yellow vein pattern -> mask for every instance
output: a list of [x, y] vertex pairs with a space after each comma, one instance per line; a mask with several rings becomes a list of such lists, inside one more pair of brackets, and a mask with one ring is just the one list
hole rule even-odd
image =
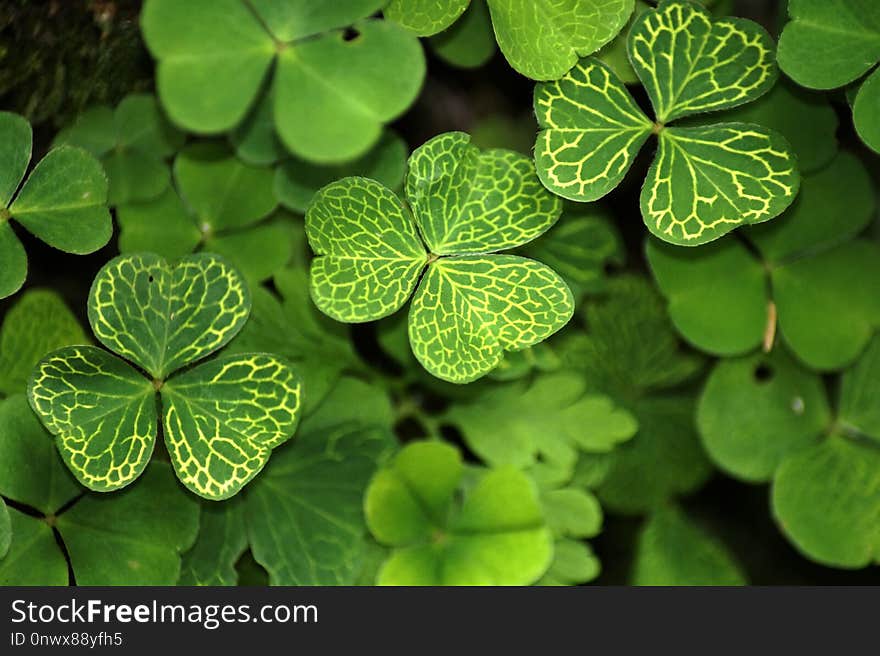
[[635, 155], [651, 134], [652, 123], [638, 107], [623, 84], [605, 64], [593, 58], [585, 58], [560, 80], [535, 85], [534, 106], [540, 129], [535, 146], [535, 158], [538, 175], [545, 186], [558, 195], [575, 201], [594, 201], [607, 194], [619, 184], [628, 170]]
[[485, 375], [501, 361], [504, 350], [520, 350], [544, 340], [565, 325], [573, 314], [573, 299], [570, 291], [561, 278], [546, 265], [521, 257], [506, 255], [446, 257], [430, 265], [412, 304], [409, 325], [410, 342], [415, 356], [429, 372], [449, 382], [466, 383]]
[[643, 187], [641, 197], [642, 213], [648, 229], [655, 235], [668, 242], [681, 245], [696, 245], [717, 239], [739, 225], [763, 222], [777, 216], [791, 203], [798, 191], [800, 179], [795, 160], [790, 147], [782, 136], [771, 130], [752, 124], [730, 123], [696, 128], [668, 128], [661, 133], [659, 150]]
[[29, 386], [29, 399], [32, 407], [48, 430], [57, 436], [57, 445], [64, 460], [79, 481], [88, 488], [98, 491], [111, 491], [125, 486], [142, 473], [152, 453], [157, 429], [155, 390], [150, 382], [125, 362], [101, 349], [89, 346], [72, 346], [55, 351], [42, 360], [35, 370]]
[[211, 360], [170, 379], [161, 390], [164, 410], [163, 423], [167, 448], [177, 475], [186, 487], [202, 497], [217, 500], [233, 496], [261, 470], [268, 460], [272, 449], [289, 439], [295, 431], [301, 405], [301, 386], [298, 378], [290, 368], [274, 356], [263, 354], [242, 354]]
[[237, 271], [218, 256], [207, 254], [189, 255], [171, 266], [160, 256], [149, 254], [136, 254], [116, 257], [100, 271], [93, 284], [90, 295], [88, 313], [92, 328], [97, 338], [110, 349], [140, 365], [155, 377], [161, 379], [182, 366], [203, 358], [229, 342], [246, 322], [250, 307], [249, 292], [243, 279]]
[[659, 122], [665, 123], [684, 116], [729, 108], [754, 100], [772, 88], [778, 74], [775, 61], [773, 41], [763, 28], [752, 21], [730, 18], [714, 21], [707, 9], [688, 1], [661, 2], [658, 9], [644, 12], [634, 23], [629, 35], [628, 52], [635, 71], [646, 88]]
[[409, 297], [427, 260], [427, 254], [409, 214], [395, 194], [379, 183], [365, 178], [349, 177], [327, 185], [315, 197], [307, 210], [306, 229], [309, 242], [316, 256], [310, 265], [311, 295], [316, 305], [330, 317], [343, 322], [361, 322], [379, 319], [398, 310]]
[[458, 254], [477, 254], [517, 247], [540, 236], [557, 221], [561, 212], [561, 201], [543, 188], [536, 174], [533, 161], [524, 155], [504, 150], [482, 150], [470, 143], [470, 136], [461, 132], [450, 132], [431, 139], [415, 151], [410, 158], [406, 182], [406, 193], [422, 235], [431, 252], [439, 255]]

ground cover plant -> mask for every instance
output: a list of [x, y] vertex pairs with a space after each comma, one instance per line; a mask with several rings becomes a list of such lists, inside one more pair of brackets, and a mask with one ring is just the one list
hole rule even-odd
[[12, 0], [0, 12], [0, 585], [663, 585], [864, 584], [880, 582], [880, 235], [876, 224], [880, 141], [880, 12], [869, 0], [341, 0], [108, 0], [71, 3]]

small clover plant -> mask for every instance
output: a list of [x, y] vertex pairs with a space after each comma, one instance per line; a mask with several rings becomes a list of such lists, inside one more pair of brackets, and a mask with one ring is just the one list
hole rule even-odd
[[684, 251], [650, 239], [647, 245], [648, 260], [659, 287], [669, 301], [669, 312], [680, 333], [695, 346], [717, 355], [739, 355], [763, 345], [768, 349], [773, 345], [777, 322], [783, 339], [799, 359], [815, 369], [836, 370], [854, 361], [880, 323], [880, 249], [873, 239], [857, 237], [873, 219], [877, 205], [870, 176], [857, 158], [843, 151], [825, 169], [805, 177], [801, 197], [783, 216], [770, 224], [754, 227], [730, 237], [704, 248]]
[[365, 505], [368, 526], [377, 541], [394, 549], [379, 571], [378, 585], [528, 585], [535, 582], [547, 571], [553, 557], [553, 537], [544, 517], [535, 484], [526, 475], [512, 468], [500, 468], [487, 471], [466, 493], [461, 503], [456, 503], [456, 494], [463, 482], [464, 469], [460, 453], [452, 446], [438, 442], [418, 442], [405, 446], [388, 466], [378, 471], [367, 490]]
[[273, 189], [274, 173], [272, 168], [247, 165], [230, 154], [226, 148], [214, 143], [195, 143], [189, 145], [176, 156], [173, 167], [174, 186], [166, 189], [157, 199], [144, 203], [127, 204], [118, 208], [117, 215], [120, 228], [119, 246], [123, 253], [154, 252], [171, 259], [199, 250], [214, 252], [226, 258], [242, 272], [248, 280], [264, 280], [283, 267], [291, 258], [292, 250], [291, 227], [285, 216], [273, 214], [278, 205]]
[[880, 3], [862, 0], [842, 0], [832, 3], [822, 0], [789, 0], [788, 5], [790, 20], [785, 26], [779, 40], [778, 58], [781, 69], [800, 85], [814, 89], [833, 89], [856, 82], [859, 86], [853, 101], [853, 118], [857, 132], [866, 145], [880, 153], [880, 118], [877, 113], [880, 106], [880, 68], [876, 67], [880, 59]]
[[222, 499], [234, 495], [264, 467], [273, 448], [292, 437], [299, 415], [301, 389], [295, 372], [273, 355], [255, 353], [224, 356], [190, 367], [227, 344], [244, 325], [251, 307], [248, 289], [238, 273], [217, 256], [202, 254], [189, 256], [172, 265], [155, 254], [124, 255], [110, 261], [96, 276], [89, 298], [88, 313], [93, 332], [101, 343], [136, 366], [95, 346], [71, 346], [52, 352], [36, 366], [27, 391], [32, 407], [55, 439], [66, 464], [82, 484], [95, 491], [111, 491], [127, 486], [142, 474], [150, 459], [156, 439], [160, 409], [165, 443], [177, 476], [187, 488], [207, 499]]
[[7, 509], [11, 525], [11, 541], [5, 558], [0, 557], [0, 585], [68, 585], [68, 559], [76, 585], [169, 585], [177, 582], [181, 567], [181, 555], [195, 540], [199, 525], [199, 505], [177, 485], [170, 466], [161, 462], [152, 462], [136, 484], [116, 495], [103, 495], [85, 491], [65, 467], [49, 435], [32, 412], [24, 394], [16, 394], [0, 402], [0, 493], [16, 505]]
[[132, 94], [123, 99], [114, 110], [106, 106], [93, 107], [80, 115], [72, 125], [58, 133], [54, 141], [56, 145], [71, 145], [81, 147], [99, 158], [109, 178], [108, 203], [114, 206], [127, 203], [151, 200], [159, 195], [168, 187], [170, 176], [166, 160], [183, 145], [184, 135], [171, 126], [162, 114], [154, 97], [143, 94]]
[[761, 26], [743, 19], [712, 19], [708, 11], [686, 0], [665, 0], [655, 9], [646, 10], [635, 20], [628, 37], [628, 54], [654, 108], [656, 123], [648, 119], [613, 72], [596, 58], [585, 58], [560, 80], [536, 85], [534, 103], [540, 129], [535, 145], [535, 160], [540, 179], [551, 191], [571, 200], [593, 202], [619, 185], [640, 148], [652, 134], [658, 135], [658, 151], [641, 192], [641, 213], [650, 232], [671, 244], [693, 246], [710, 242], [739, 226], [772, 220], [796, 198], [800, 180], [794, 154], [783, 136], [759, 125], [746, 123], [722, 123], [692, 127], [673, 126], [668, 123], [688, 116], [727, 109], [756, 99], [771, 89], [777, 79], [773, 42]]
[[[157, 85], [159, 96], [171, 119], [184, 128], [201, 133], [215, 133], [230, 130], [241, 122], [264, 89], [264, 80], [271, 69], [274, 127], [283, 145], [299, 157], [321, 163], [343, 162], [362, 155], [379, 140], [383, 125], [400, 115], [416, 99], [425, 75], [425, 57], [417, 39], [398, 26], [382, 20], [366, 19], [384, 4], [382, 0], [357, 0], [353, 2], [326, 2], [316, 11], [304, 0], [280, 3], [269, 0], [188, 0], [146, 0], [140, 21], [146, 44], [158, 62]], [[356, 38], [346, 40], [343, 28], [351, 26], [357, 33]]]
[[556, 222], [562, 204], [539, 184], [530, 160], [507, 150], [479, 151], [464, 133], [445, 133], [425, 143], [410, 156], [405, 187], [409, 208], [387, 187], [366, 178], [345, 178], [322, 189], [309, 207], [306, 217], [307, 236], [315, 256], [310, 270], [312, 297], [321, 310], [338, 321], [361, 322], [379, 319], [398, 311], [418, 286], [409, 314], [409, 338], [414, 355], [430, 373], [449, 382], [464, 383], [479, 379], [499, 364], [505, 350], [518, 350], [536, 344], [563, 327], [573, 313], [573, 295], [558, 274], [545, 265], [523, 257], [494, 253], [520, 246], [539, 236]]
[[830, 566], [856, 568], [880, 562], [880, 528], [877, 523], [880, 505], [880, 415], [876, 401], [880, 382], [880, 341], [875, 338], [852, 368], [843, 373], [836, 407], [833, 411], [821, 378], [795, 362], [783, 349], [722, 361], [716, 365], [703, 390], [697, 415], [699, 429], [710, 457], [721, 469], [745, 481], [757, 483], [771, 482], [772, 511], [782, 531], [809, 558]]
[[[525, 76], [538, 80], [553, 80], [563, 75], [582, 57], [593, 53], [613, 39], [626, 23], [633, 10], [635, 0], [563, 0], [550, 3], [530, 0], [486, 0], [498, 45], [512, 67]], [[454, 0], [443, 2], [428, 0], [391, 0], [384, 10], [385, 17], [402, 25], [414, 33], [423, 36], [437, 35], [445, 30], [458, 31], [453, 37], [463, 41], [468, 45], [451, 46], [448, 39], [434, 42], [441, 55], [453, 47], [452, 62], [463, 56], [466, 64], [470, 63], [466, 53], [477, 47], [480, 54], [487, 50], [486, 42], [473, 33], [484, 34], [489, 26], [483, 0]], [[476, 55], [475, 59], [479, 64], [481, 57]]]
[[22, 184], [31, 159], [32, 145], [32, 131], [28, 121], [15, 114], [0, 111], [0, 299], [9, 296], [19, 290], [27, 277], [27, 257], [23, 247], [11, 226], [12, 219], [40, 240], [57, 249], [76, 254], [92, 253], [106, 244], [112, 235], [112, 222], [106, 205], [108, 182], [100, 163], [91, 155], [82, 149], [66, 146], [53, 149], [37, 164]]

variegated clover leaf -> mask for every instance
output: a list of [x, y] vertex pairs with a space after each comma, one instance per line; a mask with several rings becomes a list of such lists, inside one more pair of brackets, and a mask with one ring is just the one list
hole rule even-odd
[[20, 289], [26, 278], [28, 265], [26, 253], [11, 225], [12, 219], [40, 240], [57, 249], [76, 254], [92, 253], [106, 244], [112, 235], [112, 221], [106, 205], [108, 182], [100, 163], [89, 153], [79, 148], [64, 146], [52, 150], [39, 162], [24, 180], [32, 154], [32, 131], [29, 123], [17, 114], [0, 112], [0, 299], [9, 296]]
[[196, 143], [185, 148], [175, 158], [173, 168], [173, 185], [152, 201], [121, 205], [116, 212], [120, 228], [119, 246], [123, 253], [154, 252], [170, 259], [201, 249], [223, 255], [251, 281], [265, 280], [288, 263], [292, 252], [291, 227], [285, 216], [273, 214], [278, 204], [274, 192], [274, 172], [272, 168], [247, 165], [230, 154], [228, 150], [214, 143]]
[[803, 363], [820, 370], [836, 370], [854, 361], [880, 325], [880, 249], [873, 239], [857, 238], [873, 220], [877, 206], [871, 176], [857, 157], [843, 150], [826, 168], [804, 177], [801, 193], [796, 203], [774, 222], [752, 227], [700, 249], [681, 250], [652, 239], [647, 244], [648, 261], [661, 292], [668, 298], [670, 315], [678, 331], [695, 346], [713, 354], [727, 356], [744, 354], [761, 346], [770, 350], [778, 329], [783, 341]]
[[229, 342], [246, 322], [251, 304], [246, 285], [238, 273], [217, 256], [202, 254], [189, 256], [172, 265], [153, 253], [118, 256], [99, 272], [92, 286], [87, 310], [95, 337], [118, 356], [93, 346], [71, 346], [55, 351], [42, 359], [32, 374], [28, 391], [32, 407], [55, 439], [64, 461], [80, 482], [95, 491], [109, 491], [124, 487], [141, 475], [151, 458], [160, 414], [165, 443], [178, 478], [194, 493], [213, 500], [233, 496], [263, 468], [274, 448], [291, 437], [298, 421], [301, 390], [296, 374], [277, 357], [261, 353], [228, 355], [194, 365]]
[[641, 192], [641, 213], [650, 232], [669, 243], [692, 246], [707, 243], [742, 225], [768, 221], [782, 212], [795, 198], [800, 184], [795, 155], [784, 136], [756, 124], [734, 123], [682, 127], [667, 124], [679, 118], [740, 106], [768, 92], [777, 78], [772, 40], [759, 25], [743, 19], [713, 19], [707, 10], [686, 0], [664, 0], [657, 8], [645, 11], [635, 20], [628, 37], [628, 54], [654, 108], [655, 123], [644, 114], [614, 72], [596, 58], [585, 58], [558, 81], [539, 84], [535, 90], [534, 104], [540, 128], [534, 149], [539, 178], [551, 191], [575, 201], [593, 201], [607, 194], [621, 182], [638, 151], [653, 133], [658, 136], [658, 150]]
[[464, 474], [461, 456], [454, 447], [438, 441], [412, 443], [400, 451], [390, 465], [377, 473], [366, 492], [365, 508], [368, 527], [377, 540], [394, 549], [378, 574], [378, 585], [529, 585], [539, 579], [549, 567], [553, 556], [553, 536], [545, 521], [535, 485], [528, 476], [510, 467], [488, 470], [465, 495], [461, 504], [456, 499]]
[[[627, 22], [633, 10], [635, 0], [486, 0], [497, 44], [512, 67], [525, 76], [538, 80], [553, 80], [565, 74], [581, 57], [591, 54], [613, 39]], [[400, 24], [421, 37], [445, 33], [434, 44], [441, 56], [448, 52], [452, 38], [462, 40], [450, 58], [452, 62], [470, 65], [471, 56], [459, 55], [462, 48], [467, 49], [472, 39], [478, 39], [475, 46], [480, 53], [486, 50], [485, 40], [473, 33], [479, 30], [484, 33], [489, 27], [483, 0], [448, 0], [442, 3], [431, 0], [391, 0], [384, 10], [385, 17]], [[446, 31], [454, 33], [443, 39]]]
[[[425, 75], [425, 59], [417, 38], [393, 23], [367, 18], [384, 4], [383, 0], [314, 3], [302, 0], [280, 3], [273, 0], [148, 0], [143, 7], [140, 24], [147, 46], [157, 60], [157, 93], [172, 120], [185, 128], [201, 133], [216, 133], [232, 129], [242, 121], [260, 96], [271, 88], [273, 125], [283, 145], [297, 156], [320, 163], [342, 162], [360, 156], [379, 140], [383, 126], [405, 111], [417, 96]], [[347, 39], [343, 28], [353, 26], [357, 38]]]
[[409, 159], [405, 191], [408, 208], [395, 194], [377, 182], [363, 178], [345, 178], [322, 189], [311, 203], [306, 216], [307, 237], [316, 256], [311, 265], [311, 295], [317, 306], [328, 315], [343, 322], [368, 322], [396, 312], [416, 290], [409, 316], [409, 338], [414, 355], [430, 373], [449, 382], [464, 383], [478, 379], [499, 364], [505, 351], [519, 350], [538, 343], [561, 328], [573, 314], [573, 296], [563, 280], [547, 266], [526, 258], [494, 252], [520, 246], [539, 236], [555, 223], [561, 211], [561, 202], [540, 185], [530, 159], [507, 150], [480, 151], [464, 133], [455, 132], [438, 135], [415, 151]]
[[57, 145], [71, 145], [81, 147], [99, 158], [107, 173], [109, 180], [108, 202], [112, 205], [150, 200], [162, 193], [168, 187], [170, 176], [165, 159], [172, 155], [183, 143], [184, 136], [169, 124], [161, 112], [154, 97], [142, 94], [132, 94], [123, 99], [114, 111], [108, 106], [93, 107], [79, 116], [73, 124], [60, 132], [53, 141]]

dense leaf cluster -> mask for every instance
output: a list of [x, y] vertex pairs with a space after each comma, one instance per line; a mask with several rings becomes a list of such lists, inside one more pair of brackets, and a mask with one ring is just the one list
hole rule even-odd
[[[143, 0], [138, 19], [144, 56], [156, 62], [153, 92], [132, 81], [121, 94], [101, 91], [54, 135], [40, 134], [13, 104], [0, 114], [0, 549], [0, 585], [31, 585], [578, 585], [598, 579], [640, 585], [718, 585], [811, 580], [880, 563], [880, 249], [875, 228], [880, 119], [880, 5], [866, 0], [783, 0], [759, 22], [739, 17], [736, 0], [344, 0]], [[65, 57], [43, 53], [38, 69], [56, 71]]]

